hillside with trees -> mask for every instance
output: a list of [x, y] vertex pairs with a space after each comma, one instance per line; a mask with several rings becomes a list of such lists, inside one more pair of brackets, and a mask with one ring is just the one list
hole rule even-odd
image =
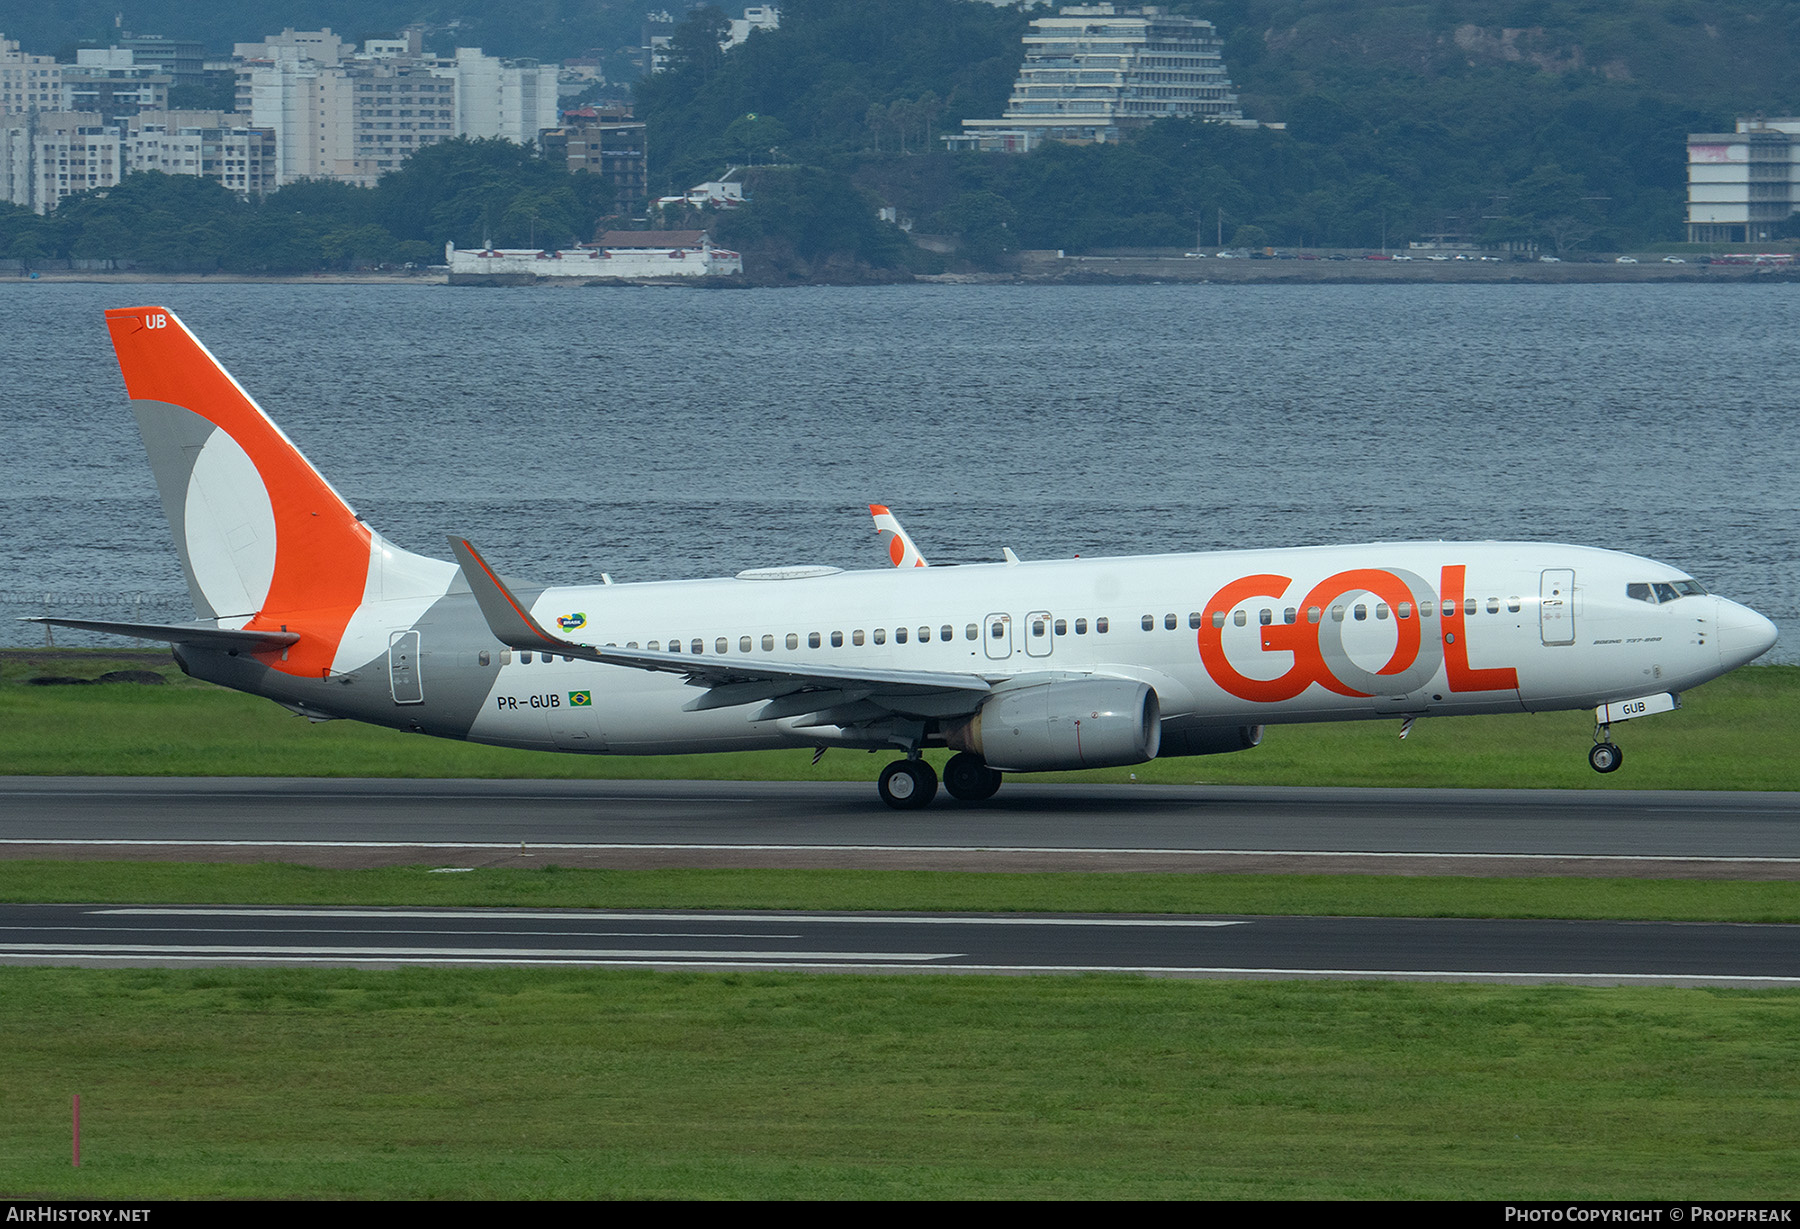
[[[891, 275], [942, 265], [874, 216], [890, 206], [917, 232], [953, 235], [967, 264], [1002, 268], [1017, 249], [1192, 245], [1195, 241], [1369, 248], [1442, 233], [1568, 252], [1620, 250], [1679, 240], [1685, 204], [1685, 133], [1729, 128], [1738, 115], [1800, 112], [1800, 0], [1450, 0], [1405, 4], [1335, 0], [1169, 0], [1168, 8], [1214, 21], [1246, 115], [1284, 128], [1241, 129], [1165, 120], [1127, 143], [1045, 147], [1025, 156], [942, 153], [940, 137], [968, 118], [1002, 113], [1031, 13], [968, 0], [787, 0], [780, 28], [721, 51], [721, 8], [669, 6], [678, 16], [670, 70], [637, 84], [638, 114], [648, 123], [652, 193], [675, 192], [739, 166], [752, 191], [749, 206], [711, 220], [722, 240], [743, 246], [768, 279]], [[259, 205], [151, 176], [68, 204], [50, 219], [0, 213], [0, 254], [134, 260], [146, 267], [294, 270], [435, 259], [443, 241], [554, 244], [588, 236], [609, 205], [598, 185], [526, 152], [460, 147], [425, 151], [374, 190], [295, 183]], [[187, 5], [151, 0], [123, 6], [72, 0], [0, 14], [0, 29], [41, 53], [109, 37], [118, 12], [125, 28], [200, 39], [218, 51], [288, 26], [329, 26], [359, 40], [422, 21], [432, 43], [551, 58], [639, 41], [650, 0], [527, 0], [504, 11], [459, 0], [308, 0]]]
[[1167, 120], [1124, 145], [1044, 148], [1029, 155], [943, 155], [935, 138], [969, 116], [999, 115], [1022, 53], [1017, 40], [1028, 14], [949, 0], [886, 0], [854, 6], [803, 0], [784, 9], [783, 26], [727, 53], [707, 52], [705, 35], [722, 14], [696, 9], [683, 25], [687, 52], [675, 71], [639, 84], [640, 113], [651, 124], [653, 175], [672, 188], [747, 162], [796, 161], [835, 168], [924, 231], [958, 235], [968, 253], [991, 265], [1013, 249], [1192, 244], [1237, 236], [1284, 245], [1371, 247], [1438, 232], [1537, 244], [1551, 251], [1614, 250], [1680, 239], [1685, 197], [1685, 133], [1729, 127], [1739, 113], [1800, 111], [1799, 3], [1593, 0], [1441, 0], [1431, 5], [1359, 4], [1341, 0], [1197, 0], [1168, 7], [1213, 21], [1225, 38], [1225, 57], [1248, 116], [1287, 127], [1249, 131]]

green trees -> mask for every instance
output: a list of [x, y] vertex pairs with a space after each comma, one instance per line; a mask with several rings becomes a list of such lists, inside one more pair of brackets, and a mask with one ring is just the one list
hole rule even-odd
[[30, 260], [53, 256], [102, 261], [159, 271], [281, 273], [437, 262], [447, 239], [469, 247], [490, 239], [499, 246], [562, 246], [591, 239], [600, 218], [611, 209], [611, 187], [592, 175], [571, 176], [524, 148], [504, 140], [456, 140], [425, 148], [370, 190], [327, 181], [298, 181], [259, 202], [246, 202], [210, 180], [152, 172], [130, 174], [114, 188], [72, 196], [47, 218], [8, 205], [0, 215], [0, 255]]

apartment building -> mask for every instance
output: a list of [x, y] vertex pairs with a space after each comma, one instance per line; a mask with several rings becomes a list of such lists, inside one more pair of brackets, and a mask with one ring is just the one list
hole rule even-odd
[[1002, 118], [964, 120], [963, 133], [943, 138], [951, 148], [1025, 152], [1045, 140], [1081, 142], [1117, 141], [1160, 118], [1177, 117], [1247, 125], [1222, 60], [1222, 41], [1209, 21], [1171, 15], [1156, 7], [1124, 7], [1107, 3], [1060, 8], [1056, 15], [1034, 19], [1024, 39], [1025, 57]]

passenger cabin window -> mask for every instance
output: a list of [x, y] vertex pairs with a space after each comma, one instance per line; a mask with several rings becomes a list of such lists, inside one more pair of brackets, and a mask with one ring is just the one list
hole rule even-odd
[[1188, 625], [1190, 629], [1199, 629], [1202, 624], [1202, 616], [1200, 612], [1191, 612], [1188, 616]]
[[852, 644], [858, 647], [863, 646], [865, 642], [865, 632], [861, 629], [855, 629], [852, 634]]
[[698, 638], [693, 638], [690, 644], [690, 650], [692, 654], [699, 655], [704, 653], [704, 641]]
[[843, 647], [844, 641], [844, 634], [840, 631], [833, 631], [830, 636], [830, 640], [832, 647], [837, 648]]
[[965, 629], [965, 639], [972, 641], [979, 639], [979, 625], [975, 623], [969, 623]]
[[521, 651], [520, 659], [521, 664], [531, 664], [533, 660], [533, 653], [530, 651]]
[[1271, 609], [1267, 608], [1262, 608], [1259, 613], [1259, 624], [1263, 626], [1271, 625], [1273, 621], [1273, 613]]
[[490, 652], [487, 650], [481, 650], [478, 654], [478, 664], [482, 667], [486, 667], [490, 665], [491, 661]]
[[950, 625], [943, 625], [940, 629], [940, 640], [944, 642], [951, 642], [954, 638], [954, 628]]
[[1075, 620], [1075, 631], [1077, 635], [1086, 635], [1088, 628], [1087, 620], [1083, 618]]
[[908, 629], [904, 627], [896, 627], [894, 634], [894, 639], [896, 644], [905, 644], [908, 640]]
[[878, 628], [873, 631], [872, 635], [873, 643], [878, 646], [886, 644], [886, 630], [882, 628]]
[[1164, 626], [1165, 630], [1176, 630], [1179, 625], [1179, 621], [1178, 616], [1174, 613], [1167, 613], [1164, 618]]
[[821, 645], [821, 634], [817, 632], [813, 632], [808, 634], [808, 646], [811, 648], [819, 648]]
[[1054, 621], [1054, 633], [1058, 636], [1066, 635], [1067, 630], [1067, 624], [1065, 619], [1059, 618]]
[[775, 646], [775, 639], [773, 635], [766, 634], [761, 637], [761, 647], [765, 652], [774, 650]]
[[798, 633], [787, 633], [785, 639], [785, 644], [786, 648], [792, 650], [798, 648], [799, 643]]
[[1146, 614], [1141, 617], [1141, 629], [1147, 632], [1153, 630], [1155, 625], [1155, 619], [1153, 615]]
[[923, 626], [918, 629], [918, 641], [921, 643], [928, 643], [931, 638], [931, 629], [927, 626]]
[[1106, 617], [1100, 617], [1095, 620], [1095, 630], [1096, 634], [1107, 634], [1109, 630], [1109, 619]]
[[1242, 627], [1246, 626], [1248, 621], [1248, 612], [1242, 608], [1233, 613], [1233, 621], [1235, 626]]

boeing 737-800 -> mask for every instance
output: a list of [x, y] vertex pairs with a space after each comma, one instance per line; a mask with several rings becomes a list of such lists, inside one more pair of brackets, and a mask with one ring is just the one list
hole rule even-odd
[[263, 696], [314, 719], [344, 718], [495, 745], [589, 753], [666, 754], [786, 747], [887, 749], [900, 756], [880, 772], [880, 796], [897, 809], [926, 806], [939, 783], [922, 750], [950, 747], [944, 785], [965, 802], [992, 797], [1005, 773], [1081, 769], [1255, 748], [1269, 724], [1594, 708], [1593, 768], [1619, 767], [1611, 724], [1679, 707], [1679, 693], [1760, 656], [1777, 638], [1771, 621], [1663, 563], [1602, 549], [1518, 542], [1418, 542], [1020, 562], [930, 567], [884, 507], [873, 508], [897, 567], [867, 572], [807, 566], [750, 570], [729, 579], [557, 587], [503, 580], [465, 539], [452, 538], [453, 562], [416, 555], [389, 543], [359, 517], [170, 310], [145, 306], [107, 312], [108, 325], [199, 620], [169, 625], [48, 618], [61, 625], [167, 641], [190, 675]]

